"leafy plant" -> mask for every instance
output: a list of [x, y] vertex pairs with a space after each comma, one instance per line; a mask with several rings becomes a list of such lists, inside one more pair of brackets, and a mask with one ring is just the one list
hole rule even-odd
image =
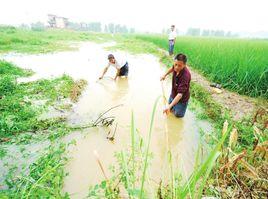
[[64, 166], [67, 160], [64, 156], [66, 149], [66, 144], [61, 144], [58, 146], [51, 145], [44, 153], [38, 160], [29, 167], [29, 174], [24, 173], [24, 174], [20, 176], [10, 175], [8, 180], [9, 182], [10, 188], [8, 191], [4, 191], [2, 194], [0, 193], [1, 198], [19, 198], [23, 199], [34, 198], [69, 198], [67, 194], [62, 193], [63, 180], [66, 175], [64, 171]]

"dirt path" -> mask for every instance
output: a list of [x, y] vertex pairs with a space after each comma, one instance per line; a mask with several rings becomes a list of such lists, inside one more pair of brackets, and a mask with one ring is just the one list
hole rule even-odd
[[258, 106], [256, 99], [245, 96], [240, 95], [234, 92], [224, 89], [223, 88], [219, 90], [221, 92], [217, 92], [218, 89], [216, 89], [210, 86], [211, 82], [208, 81], [205, 77], [201, 75], [196, 71], [192, 68], [191, 67], [192, 81], [193, 81], [197, 83], [207, 90], [211, 95], [214, 100], [218, 103], [222, 105], [229, 110], [231, 110], [233, 117], [236, 120], [242, 119], [244, 116], [248, 115], [252, 115], [256, 110]]

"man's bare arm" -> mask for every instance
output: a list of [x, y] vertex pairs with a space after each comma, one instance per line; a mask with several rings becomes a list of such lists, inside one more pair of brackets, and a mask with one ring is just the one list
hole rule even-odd
[[169, 68], [165, 74], [161, 77], [160, 81], [161, 81], [165, 80], [166, 76], [167, 76], [171, 73], [172, 73], [174, 69], [173, 68], [172, 66], [171, 68]]
[[108, 69], [108, 65], [107, 67], [105, 67], [103, 72], [101, 76], [98, 78], [100, 79], [104, 78], [103, 77], [106, 73]]
[[168, 105], [169, 110], [170, 109], [179, 102], [180, 98], [181, 99], [183, 95], [182, 93], [178, 93], [171, 103]]
[[171, 103], [164, 109], [163, 113], [164, 113], [168, 114], [173, 106], [177, 104], [182, 97], [184, 95], [182, 93], [178, 93]]

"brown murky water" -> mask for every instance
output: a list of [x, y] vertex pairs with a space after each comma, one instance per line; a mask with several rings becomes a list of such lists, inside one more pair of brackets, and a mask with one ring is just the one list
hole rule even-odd
[[[108, 115], [116, 117], [115, 123], [118, 123], [114, 143], [110, 142], [106, 137], [108, 132], [116, 127], [114, 126], [107, 128], [95, 128], [87, 129], [83, 136], [78, 132], [69, 135], [67, 139], [76, 139], [76, 145], [70, 147], [69, 154], [70, 160], [65, 169], [69, 174], [65, 180], [63, 191], [68, 192], [72, 198], [83, 198], [87, 196], [89, 186], [98, 183], [104, 179], [104, 178], [92, 152], [96, 150], [99, 154], [109, 178], [109, 165], [115, 162], [114, 152], [126, 149], [130, 143], [130, 128], [131, 110], [134, 112], [136, 127], [147, 142], [150, 119], [155, 99], [162, 94], [161, 85], [159, 79], [164, 70], [160, 65], [156, 57], [149, 55], [141, 55], [135, 56], [121, 52], [116, 52], [121, 56], [125, 56], [129, 64], [130, 70], [128, 78], [119, 78], [116, 82], [109, 78], [115, 74], [111, 68], [104, 80], [96, 81], [106, 63], [106, 57], [108, 52], [103, 49], [103, 45], [99, 45], [91, 43], [84, 43], [78, 52], [65, 52], [53, 54], [22, 56], [7, 55], [3, 58], [14, 62], [20, 66], [33, 69], [37, 73], [30, 79], [20, 81], [28, 81], [46, 77], [57, 76], [65, 73], [70, 75], [75, 78], [85, 78], [89, 83], [85, 91], [76, 105], [73, 112], [69, 115], [68, 119], [71, 124], [86, 124], [96, 119], [100, 113], [105, 111], [114, 106], [121, 104], [123, 105], [111, 111]], [[157, 181], [164, 176], [167, 176], [168, 170], [164, 165], [166, 158], [167, 143], [172, 153], [174, 170], [180, 171], [184, 177], [188, 177], [191, 173], [193, 169], [195, 156], [199, 143], [199, 132], [202, 127], [205, 131], [210, 130], [210, 126], [197, 120], [193, 112], [188, 109], [186, 115], [183, 119], [179, 119], [170, 114], [167, 119], [162, 113], [163, 105], [162, 101], [160, 100], [156, 111], [155, 120], [151, 142], [150, 150], [153, 154], [152, 163], [148, 171], [151, 178]], [[170, 81], [165, 81], [166, 96], [169, 96], [170, 86]], [[167, 134], [165, 129], [167, 125]]]

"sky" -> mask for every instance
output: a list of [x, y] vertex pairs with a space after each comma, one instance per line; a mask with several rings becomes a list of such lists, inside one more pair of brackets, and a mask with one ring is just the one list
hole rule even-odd
[[0, 24], [4, 24], [17, 25], [23, 23], [29, 24], [36, 21], [47, 22], [47, 14], [54, 14], [68, 18], [72, 21], [83, 22], [92, 22], [96, 21], [104, 23], [112, 22], [126, 25], [129, 27], [134, 27], [137, 31], [156, 32], [161, 32], [163, 28], [169, 28], [171, 24], [175, 24], [178, 30], [185, 31], [190, 27], [194, 27], [204, 29], [218, 29], [235, 32], [247, 32], [268, 31], [268, 0], [177, 0], [93, 0], [5, 0], [1, 0]]

